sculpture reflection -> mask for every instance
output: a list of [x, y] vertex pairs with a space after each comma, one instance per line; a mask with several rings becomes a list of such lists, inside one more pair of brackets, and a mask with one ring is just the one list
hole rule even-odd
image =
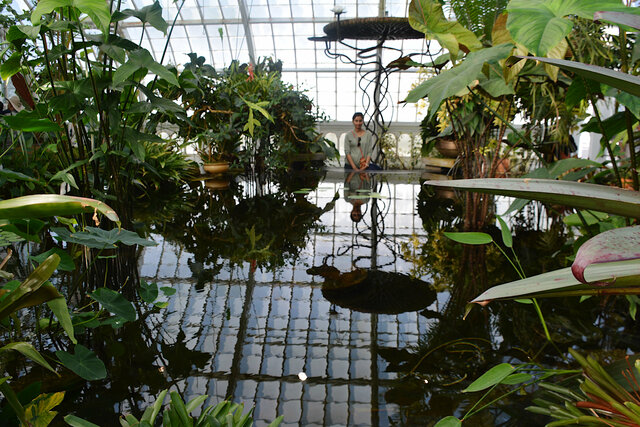
[[436, 298], [436, 293], [429, 283], [416, 279], [404, 274], [377, 270], [370, 270], [359, 268], [347, 273], [342, 273], [336, 268], [326, 264], [306, 270], [309, 274], [322, 276], [325, 280], [322, 286], [322, 295], [328, 301], [341, 307], [360, 312], [383, 314], [396, 314], [420, 310], [432, 304]]

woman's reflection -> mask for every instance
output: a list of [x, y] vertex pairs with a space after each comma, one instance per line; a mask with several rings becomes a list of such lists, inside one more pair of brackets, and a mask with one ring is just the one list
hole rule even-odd
[[369, 200], [372, 189], [372, 183], [373, 181], [371, 175], [367, 173], [353, 171], [345, 175], [344, 192], [345, 201], [346, 200], [353, 205], [350, 215], [351, 220], [355, 223], [361, 222], [363, 216], [362, 209], [362, 205], [366, 204]]

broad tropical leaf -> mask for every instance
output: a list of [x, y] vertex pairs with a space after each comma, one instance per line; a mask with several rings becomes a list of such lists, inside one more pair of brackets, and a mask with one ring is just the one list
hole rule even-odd
[[37, 255], [33, 255], [29, 256], [30, 259], [37, 262], [37, 263], [41, 263], [51, 255], [55, 253], [60, 257], [60, 262], [57, 268], [62, 271], [74, 271], [76, 267], [73, 258], [65, 250], [55, 247], [47, 251]]
[[0, 351], [16, 351], [22, 354], [26, 357], [32, 360], [52, 372], [57, 373], [38, 351], [34, 348], [32, 344], [25, 342], [14, 342], [4, 346], [0, 348]]
[[129, 321], [135, 321], [137, 317], [135, 309], [130, 301], [129, 301], [121, 294], [113, 290], [106, 288], [99, 288], [90, 294], [90, 296], [101, 304], [108, 311]]
[[433, 427], [461, 427], [463, 422], [454, 416], [448, 416], [438, 421], [438, 423]]
[[584, 274], [584, 270], [591, 264], [640, 259], [640, 226], [633, 227], [626, 227], [609, 230], [599, 234], [585, 242], [579, 249], [571, 268], [574, 275], [580, 282], [587, 283]]
[[[18, 310], [25, 307], [36, 305], [61, 296], [52, 285], [44, 286], [45, 283], [50, 277], [56, 269], [59, 262], [59, 257], [55, 254], [53, 254], [39, 265], [18, 287], [4, 296], [0, 303], [0, 318], [5, 317]], [[37, 292], [43, 288], [42, 292]]]
[[[157, 1], [138, 10], [127, 9], [118, 14], [114, 13], [113, 21], [127, 18], [129, 16], [134, 16], [144, 23], [149, 23], [150, 25], [164, 34], [167, 32], [168, 25], [162, 16], [162, 8]], [[119, 15], [123, 15], [121, 19]]]
[[539, 56], [545, 55], [556, 46], [569, 34], [573, 27], [573, 22], [567, 16], [572, 15], [587, 19], [593, 19], [595, 12], [602, 11], [627, 12], [636, 14], [640, 13], [639, 9], [625, 7], [620, 0], [540, 0], [536, 1], [526, 0], [512, 0], [507, 7], [508, 15], [507, 27], [516, 42], [525, 46], [532, 52]]
[[484, 305], [494, 300], [507, 299], [536, 298], [593, 295], [640, 294], [640, 260], [632, 260], [607, 263], [593, 264], [585, 268], [585, 277], [588, 282], [613, 282], [607, 286], [592, 286], [582, 283], [576, 279], [569, 267], [520, 280], [492, 287], [471, 301]]
[[482, 48], [482, 44], [473, 32], [467, 29], [456, 21], [451, 21], [447, 20], [443, 12], [441, 3], [431, 0], [412, 0], [409, 9], [409, 23], [416, 30], [424, 33], [427, 39], [435, 39], [450, 52], [454, 59], [457, 55], [461, 46], [464, 51], [474, 51]]
[[33, 117], [33, 113], [24, 110], [14, 116], [4, 116], [3, 119], [7, 126], [12, 129], [24, 132], [52, 132], [61, 131], [62, 129], [58, 124], [46, 118]]
[[87, 14], [105, 36], [109, 33], [109, 26], [111, 19], [111, 15], [108, 3], [101, 0], [40, 0], [37, 4], [31, 15], [31, 20], [34, 25], [38, 25], [42, 15], [47, 14], [58, 8], [74, 7], [83, 13]]
[[587, 209], [640, 219], [640, 192], [607, 186], [568, 181], [541, 179], [496, 178], [494, 179], [471, 179], [440, 181], [426, 181], [425, 185], [463, 189], [475, 192], [502, 195], [537, 200], [544, 202], [583, 209]]
[[105, 203], [93, 199], [71, 196], [48, 194], [37, 194], [0, 201], [0, 218], [12, 219], [15, 218], [40, 218], [44, 217], [72, 215], [82, 213], [100, 213], [119, 225], [120, 221], [114, 210]]
[[141, 69], [148, 69], [160, 77], [165, 79], [175, 86], [180, 86], [177, 78], [173, 73], [163, 66], [155, 61], [149, 52], [145, 49], [139, 49], [129, 53], [129, 60], [118, 68], [113, 75], [113, 83], [118, 84], [123, 82], [135, 72]]
[[557, 66], [558, 67], [570, 71], [587, 78], [607, 85], [636, 96], [640, 96], [640, 77], [598, 66], [586, 64], [579, 62], [565, 60], [540, 57], [515, 56], [515, 58], [537, 60], [541, 62]]
[[409, 92], [405, 102], [416, 102], [428, 95], [429, 102], [429, 117], [433, 116], [445, 99], [457, 95], [462, 95], [468, 92], [468, 87], [473, 86], [486, 78], [482, 70], [485, 63], [496, 63], [501, 60], [506, 58], [511, 52], [513, 48], [513, 44], [504, 44], [470, 53], [459, 65], [443, 72], [437, 76], [427, 80]]
[[91, 248], [102, 249], [115, 248], [118, 242], [127, 245], [155, 246], [157, 243], [139, 236], [134, 232], [122, 229], [105, 230], [94, 227], [85, 227], [83, 231], [72, 232], [68, 229], [63, 227], [52, 227], [51, 231], [55, 233], [57, 239], [71, 243], [80, 244]]
[[58, 413], [51, 410], [62, 402], [64, 398], [65, 393], [64, 391], [50, 394], [41, 394], [25, 406], [25, 417], [29, 425], [36, 427], [43, 427], [48, 426]]
[[97, 357], [94, 352], [79, 344], [75, 345], [75, 355], [65, 351], [56, 351], [56, 355], [63, 365], [84, 379], [89, 381], [102, 379], [106, 377], [107, 372], [104, 363], [99, 359]]

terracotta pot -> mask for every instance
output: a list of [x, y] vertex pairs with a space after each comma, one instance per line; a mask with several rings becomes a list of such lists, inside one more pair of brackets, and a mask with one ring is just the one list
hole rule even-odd
[[229, 162], [225, 161], [220, 161], [222, 162], [207, 163], [203, 164], [203, 168], [207, 173], [212, 174], [220, 174], [225, 172], [229, 170]]
[[438, 139], [436, 142], [435, 147], [442, 155], [448, 158], [456, 158], [458, 155], [458, 150], [455, 141], [450, 139]]

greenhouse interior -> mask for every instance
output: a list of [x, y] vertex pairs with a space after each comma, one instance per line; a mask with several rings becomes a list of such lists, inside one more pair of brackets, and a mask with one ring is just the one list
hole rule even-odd
[[640, 425], [640, 187], [639, 179], [640, 145], [640, 2], [633, 0], [160, 0], [0, 0], [0, 280], [0, 367], [0, 426], [481, 426]]

